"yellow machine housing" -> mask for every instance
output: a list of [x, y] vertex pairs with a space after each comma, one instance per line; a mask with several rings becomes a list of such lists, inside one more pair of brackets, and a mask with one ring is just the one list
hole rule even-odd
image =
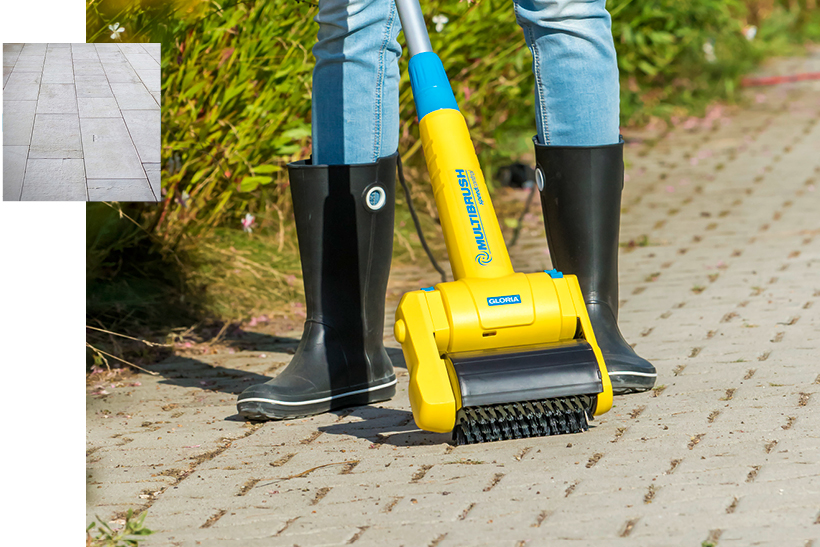
[[440, 283], [433, 288], [409, 292], [404, 295], [397, 310], [394, 334], [402, 348], [410, 375], [410, 399], [415, 422], [421, 429], [437, 432], [453, 431], [458, 410], [462, 408], [462, 398], [452, 356], [470, 352], [508, 349], [511, 354], [546, 344], [559, 346], [581, 338], [591, 346], [598, 366], [602, 388], [593, 413], [600, 416], [612, 406], [612, 389], [600, 349], [597, 345], [577, 279], [572, 275], [562, 275], [558, 272], [518, 273], [514, 272], [476, 155], [463, 117], [459, 111], [447, 108], [425, 114], [420, 123], [423, 146], [455, 281]]

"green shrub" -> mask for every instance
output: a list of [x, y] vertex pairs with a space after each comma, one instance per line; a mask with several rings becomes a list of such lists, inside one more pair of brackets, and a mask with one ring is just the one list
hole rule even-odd
[[[236, 233], [245, 214], [255, 215], [254, 246], [269, 243], [273, 253], [295, 252], [285, 165], [310, 154], [311, 49], [318, 26], [313, 20], [318, 8], [309, 2], [257, 0], [87, 0], [87, 40], [111, 41], [109, 26], [118, 22], [124, 29], [123, 40], [163, 42], [162, 175], [163, 203], [129, 207], [130, 215], [142, 231], [120, 218], [121, 237], [89, 235], [89, 277], [117, 275], [118, 270], [97, 267], [112, 261], [110, 253], [123, 257], [122, 245], [146, 245], [163, 259], [191, 260], [191, 264], [216, 263], [218, 254], [203, 256], [197, 243], [211, 237], [253, 254], [259, 249], [241, 249], [246, 234]], [[747, 7], [740, 0], [609, 0], [608, 7], [613, 16], [613, 32], [622, 79], [622, 124], [644, 123], [654, 116], [666, 117], [699, 109], [715, 98], [733, 99], [740, 76], [768, 53], [784, 51], [787, 42], [818, 35], [817, 10], [795, 1], [761, 11], [755, 2], [758, 37], [751, 42], [743, 36]], [[511, 142], [510, 135], [534, 133], [532, 61], [508, 0], [423, 0], [423, 7], [428, 21], [442, 13], [450, 19], [441, 32], [431, 31], [431, 43], [442, 58], [488, 175], [495, 158], [511, 155], [494, 145]], [[411, 174], [423, 173], [415, 113], [407, 75], [407, 54], [402, 59], [400, 147]], [[432, 212], [426, 185], [420, 179], [412, 192], [422, 212]], [[397, 253], [413, 251], [409, 225], [397, 233]], [[89, 232], [106, 225], [98, 209], [90, 218]], [[435, 234], [435, 221], [423, 214], [425, 226]]]

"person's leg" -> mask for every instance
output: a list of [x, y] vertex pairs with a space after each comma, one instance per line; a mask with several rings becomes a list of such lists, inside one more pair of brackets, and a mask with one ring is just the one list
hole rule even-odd
[[605, 0], [515, 0], [516, 19], [523, 30], [526, 42], [533, 55], [533, 72], [536, 80], [535, 93], [536, 124], [540, 144], [551, 145], [589, 146], [619, 143], [619, 91], [618, 70], [611, 29], [611, 19], [605, 8]]
[[253, 420], [286, 419], [389, 399], [395, 394], [396, 379], [391, 361], [383, 345], [385, 296], [392, 254], [395, 180], [398, 137], [398, 57], [401, 51], [395, 39], [400, 27], [393, 0], [319, 0], [319, 40], [314, 49], [317, 62], [314, 74], [313, 99], [313, 160], [296, 162], [288, 166], [305, 291], [306, 319], [300, 343], [289, 365], [270, 381], [248, 387], [237, 399], [238, 414]]
[[319, 24], [318, 40], [313, 50], [316, 61], [313, 78], [312, 117], [313, 151], [313, 163], [333, 165], [371, 163], [396, 152], [398, 145], [399, 117], [398, 88], [400, 78], [398, 64], [401, 48], [396, 39], [401, 28], [394, 0], [320, 0], [318, 14], [315, 19]]
[[651, 389], [656, 379], [656, 369], [646, 360], [638, 356], [622, 336], [618, 327], [618, 241], [621, 195], [623, 184], [623, 143], [619, 137], [619, 94], [618, 73], [609, 17], [604, 0], [578, 1], [516, 0], [516, 14], [533, 55], [533, 69], [536, 80], [536, 181], [540, 193], [546, 231], [553, 267], [578, 277], [598, 345], [601, 349], [616, 394]]

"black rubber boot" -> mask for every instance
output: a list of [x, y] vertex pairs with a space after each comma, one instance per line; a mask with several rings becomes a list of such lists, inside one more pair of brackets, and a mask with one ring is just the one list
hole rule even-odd
[[237, 406], [239, 414], [248, 419], [259, 420], [294, 418], [317, 414], [340, 408], [387, 400], [395, 394], [396, 379], [392, 365], [383, 344], [385, 294], [392, 255], [396, 164], [397, 153], [372, 164], [328, 166], [301, 161], [288, 165], [306, 298], [306, 320], [301, 341], [291, 362], [277, 377], [265, 383], [249, 387], [239, 395]]
[[623, 141], [618, 144], [590, 147], [552, 146], [539, 145], [534, 137], [536, 157], [536, 181], [540, 193], [546, 231], [553, 267], [565, 273], [576, 275], [583, 293], [596, 338], [603, 354], [615, 395], [652, 389], [657, 376], [654, 366], [636, 354], [622, 336], [617, 325], [618, 305], [618, 258], [620, 211], [623, 182]]

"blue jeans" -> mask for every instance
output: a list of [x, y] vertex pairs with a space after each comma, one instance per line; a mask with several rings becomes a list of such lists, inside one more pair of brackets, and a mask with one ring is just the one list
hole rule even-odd
[[[313, 78], [312, 123], [314, 164], [342, 164], [371, 163], [396, 151], [398, 146], [399, 116], [398, 87], [400, 78], [397, 61], [402, 50], [396, 39], [401, 28], [394, 0], [320, 0], [316, 20], [320, 25], [317, 42], [313, 49], [316, 62]], [[591, 146], [617, 143], [619, 139], [619, 88], [617, 64], [611, 30], [611, 21], [603, 0], [513, 0], [517, 21], [523, 30], [526, 42], [532, 53], [535, 80], [535, 114], [539, 143], [550, 145]]]

